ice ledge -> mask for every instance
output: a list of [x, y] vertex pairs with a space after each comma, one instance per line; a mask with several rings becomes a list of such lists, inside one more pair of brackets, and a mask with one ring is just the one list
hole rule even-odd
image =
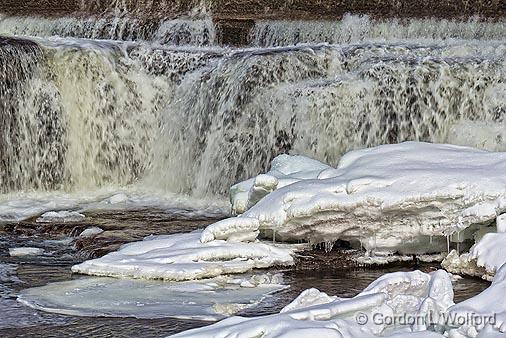
[[111, 253], [101, 258], [87, 261], [72, 267], [72, 272], [100, 276], [123, 277], [171, 280], [175, 281], [190, 280], [215, 277], [220, 275], [246, 272], [256, 268], [267, 268], [273, 266], [289, 266], [294, 264], [292, 256], [297, 246], [271, 244], [258, 241], [247, 243], [228, 242], [223, 240], [216, 240], [205, 243], [201, 243], [202, 231], [197, 231], [192, 233], [149, 237], [142, 241], [124, 245], [119, 251]]

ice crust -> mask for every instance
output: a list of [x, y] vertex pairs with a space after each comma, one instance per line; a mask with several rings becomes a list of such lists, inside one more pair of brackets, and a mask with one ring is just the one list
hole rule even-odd
[[234, 278], [223, 276], [205, 280], [186, 282], [150, 281], [142, 280], [102, 278], [86, 278], [49, 284], [45, 286], [23, 290], [17, 300], [26, 305], [47, 312], [78, 316], [123, 317], [131, 317], [147, 319], [158, 318], [173, 318], [215, 321], [234, 314], [241, 310], [254, 306], [266, 297], [287, 287], [283, 285], [281, 275], [264, 274], [260, 275], [238, 276]]
[[249, 271], [255, 268], [265, 268], [273, 266], [288, 266], [294, 263], [292, 255], [297, 246], [281, 245], [260, 242], [248, 243], [229, 242], [222, 240], [216, 240], [206, 243], [201, 243], [202, 231], [196, 231], [191, 233], [162, 236], [151, 236], [140, 242], [136, 242], [125, 245], [118, 251], [109, 254], [101, 258], [90, 260], [72, 267], [72, 272], [101, 276], [172, 280], [177, 281], [209, 278], [225, 274], [242, 273]]
[[420, 331], [427, 328], [418, 326], [388, 325], [369, 319], [365, 324], [360, 318], [379, 316], [424, 315], [429, 311], [444, 313], [453, 303], [453, 291], [449, 275], [441, 270], [430, 275], [419, 271], [388, 274], [375, 281], [361, 293], [351, 299], [331, 297], [313, 288], [305, 291], [278, 314], [252, 318], [232, 317], [207, 327], [186, 331], [173, 337], [186, 337], [212, 338], [225, 337], [258, 338], [301, 337], [350, 337], [363, 338], [380, 336], [405, 337], [443, 337], [435, 332]]
[[[475, 230], [494, 221], [497, 216], [506, 210], [506, 153], [490, 152], [459, 146], [413, 142], [406, 142], [350, 152], [343, 156], [337, 168], [320, 171], [317, 179], [304, 179], [273, 191], [240, 216], [259, 220], [259, 230], [265, 234], [275, 236], [276, 240], [289, 241], [304, 240], [313, 243], [332, 242], [338, 239], [346, 240], [371, 252], [386, 253], [398, 252], [404, 254], [437, 253], [448, 250], [446, 236], [453, 235], [448, 240], [459, 242], [471, 238]], [[234, 227], [234, 221], [228, 221], [229, 227]], [[323, 168], [318, 166], [316, 172]]]

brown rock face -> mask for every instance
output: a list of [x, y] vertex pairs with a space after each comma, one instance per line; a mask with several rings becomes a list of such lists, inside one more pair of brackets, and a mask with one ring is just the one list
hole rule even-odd
[[506, 1], [502, 0], [430, 0], [424, 1], [402, 0], [247, 0], [130, 0], [122, 1], [100, 0], [83, 1], [79, 0], [3, 0], [0, 4], [0, 12], [22, 15], [44, 15], [49, 16], [82, 13], [98, 15], [109, 12], [120, 12], [147, 17], [169, 17], [187, 13], [196, 7], [205, 8], [213, 13], [217, 19], [239, 20], [244, 19], [339, 19], [344, 13], [367, 14], [376, 17], [463, 17], [476, 16], [495, 18], [506, 17]]

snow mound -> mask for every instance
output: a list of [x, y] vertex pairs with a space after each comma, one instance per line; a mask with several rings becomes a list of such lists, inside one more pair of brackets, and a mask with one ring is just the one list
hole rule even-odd
[[[445, 237], [454, 234], [449, 240], [459, 242], [472, 238], [474, 233], [479, 227], [492, 223], [496, 217], [506, 210], [506, 153], [497, 153], [451, 145], [408, 142], [394, 145], [385, 145], [363, 150], [353, 151], [343, 156], [337, 169], [328, 169], [320, 172], [317, 179], [304, 179], [271, 192], [241, 216], [259, 220], [259, 231], [282, 241], [304, 240], [313, 243], [328, 243], [339, 239], [348, 241], [357, 247], [361, 246], [372, 252], [383, 254], [398, 252], [402, 254], [439, 253], [447, 250], [447, 241]], [[232, 229], [235, 221], [227, 221]], [[322, 166], [317, 166], [315, 172], [321, 171]]]
[[[446, 272], [438, 271], [430, 275], [415, 270], [415, 272], [403, 272], [385, 275], [373, 283], [357, 296], [349, 299], [331, 297], [314, 289], [307, 290], [278, 314], [253, 318], [233, 317], [207, 327], [186, 331], [173, 337], [196, 337], [203, 338], [232, 337], [257, 338], [266, 337], [352, 337], [363, 338], [381, 336], [397, 333], [397, 337], [431, 337], [443, 337], [433, 332], [412, 333], [426, 328], [406, 325], [389, 325], [386, 320], [382, 322], [377, 319], [404, 315], [423, 316], [430, 311], [444, 313], [453, 303], [453, 291], [450, 278]], [[438, 324], [432, 322], [427, 325]]]
[[257, 177], [241, 182], [231, 187], [230, 192], [230, 196], [232, 207], [233, 214], [241, 214], [253, 206], [261, 199], [274, 190], [305, 179], [316, 179], [323, 170], [332, 168], [316, 160], [301, 156], [292, 156], [284, 154], [276, 157], [271, 164], [271, 170], [265, 174], [258, 175]]
[[172, 280], [177, 281], [208, 278], [226, 274], [247, 272], [255, 268], [265, 268], [273, 266], [288, 266], [294, 264], [292, 255], [297, 246], [277, 245], [259, 242], [249, 243], [239, 243], [216, 240], [206, 243], [201, 242], [202, 230], [190, 233], [162, 236], [151, 236], [140, 242], [136, 242], [125, 245], [118, 251], [109, 254], [101, 258], [87, 261], [72, 267], [72, 271], [78, 273], [101, 276]]
[[61, 222], [65, 223], [76, 222], [81, 221], [85, 219], [85, 215], [74, 211], [60, 211], [56, 212], [52, 210], [51, 212], [47, 212], [42, 215], [35, 221], [38, 223], [52, 223]]
[[160, 318], [172, 318], [215, 321], [236, 313], [241, 310], [255, 306], [266, 297], [287, 287], [282, 284], [282, 275], [275, 275], [265, 274], [253, 276], [243, 276], [235, 278], [224, 277], [188, 282], [174, 282], [103, 278], [87, 278], [49, 284], [45, 286], [23, 290], [18, 298], [21, 303], [42, 311], [76, 316], [111, 317], [132, 317], [145, 319]]
[[9, 255], [12, 257], [33, 256], [35, 256], [40, 255], [44, 253], [44, 250], [40, 248], [28, 247], [19, 247], [17, 248], [9, 248]]
[[[478, 295], [451, 307], [448, 316], [449, 322], [450, 332], [450, 337], [493, 337], [506, 334], [506, 303], [503, 301], [506, 290], [506, 266], [502, 266], [497, 272], [491, 286]], [[475, 334], [480, 331], [479, 335]]]

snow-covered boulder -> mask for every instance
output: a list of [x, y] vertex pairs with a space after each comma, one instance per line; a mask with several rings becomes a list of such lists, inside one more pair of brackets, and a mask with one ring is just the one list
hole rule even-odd
[[87, 261], [72, 267], [72, 272], [101, 276], [141, 278], [148, 279], [160, 279], [177, 281], [209, 278], [221, 275], [246, 272], [255, 268], [265, 268], [273, 266], [288, 266], [294, 264], [292, 255], [297, 246], [277, 245], [257, 241], [252, 243], [228, 242], [224, 240], [215, 240], [205, 243], [201, 243], [202, 231], [197, 231], [191, 233], [162, 236], [151, 236], [140, 242], [136, 242], [124, 245], [119, 251], [108, 254], [101, 258]]
[[242, 214], [251, 207], [268, 194], [277, 189], [296, 182], [307, 179], [316, 179], [321, 172], [331, 167], [316, 160], [301, 156], [292, 156], [284, 154], [278, 156], [272, 161], [270, 171], [265, 174], [258, 175], [257, 177], [241, 182], [231, 187], [230, 192], [230, 198], [232, 206], [232, 212], [235, 214]]
[[[207, 327], [186, 331], [173, 337], [197, 337], [201, 338], [234, 337], [250, 338], [275, 337], [350, 337], [363, 338], [380, 336], [405, 337], [443, 337], [437, 333], [425, 331], [415, 332], [426, 329], [409, 323], [405, 324], [395, 320], [397, 318], [438, 318], [437, 314], [445, 312], [453, 303], [453, 292], [450, 278], [446, 272], [438, 271], [430, 275], [419, 271], [388, 274], [375, 281], [361, 293], [355, 297], [346, 299], [329, 296], [314, 289], [306, 290], [296, 299], [278, 314], [253, 318], [233, 317]], [[427, 326], [438, 324], [438, 322], [426, 322]], [[432, 311], [436, 315], [427, 317], [428, 311]]]
[[[317, 179], [303, 179], [273, 191], [244, 213], [242, 217], [258, 219], [260, 231], [283, 241], [308, 241], [312, 243], [331, 242], [340, 239], [379, 253], [389, 253], [396, 252], [408, 254], [427, 253], [439, 253], [447, 250], [447, 239], [458, 242], [462, 242], [473, 237], [474, 232], [482, 226], [488, 225], [506, 210], [506, 153], [489, 152], [460, 146], [414, 142], [406, 142], [350, 152], [342, 157], [337, 169], [328, 169], [320, 172]], [[228, 221], [229, 226], [234, 227], [234, 221]], [[323, 168], [318, 166], [316, 172]]]

